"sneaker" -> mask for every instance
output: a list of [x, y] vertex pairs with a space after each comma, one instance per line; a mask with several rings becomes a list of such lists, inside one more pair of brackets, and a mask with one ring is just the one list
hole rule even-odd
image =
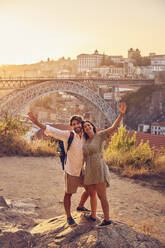
[[108, 221], [104, 220], [100, 223], [102, 224], [97, 225], [96, 228], [100, 228], [109, 227], [111, 225], [111, 221], [110, 220]]
[[67, 222], [69, 226], [73, 227], [77, 225], [73, 218], [72, 217], [68, 217], [70, 218], [67, 218]]
[[94, 218], [90, 215], [86, 213], [84, 213], [83, 216], [90, 221], [95, 222], [96, 220], [96, 218]]
[[86, 213], [90, 213], [91, 211], [84, 207], [81, 208], [79, 207], [78, 206], [76, 210], [79, 212]]

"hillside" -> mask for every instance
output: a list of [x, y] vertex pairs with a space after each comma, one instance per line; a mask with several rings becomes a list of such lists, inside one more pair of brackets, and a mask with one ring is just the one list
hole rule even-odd
[[152, 86], [145, 86], [140, 88], [137, 92], [131, 93], [124, 97], [123, 97], [122, 101], [125, 101], [127, 104], [127, 112], [124, 119], [124, 123], [126, 124], [128, 128], [132, 129], [137, 130], [138, 126], [138, 124], [142, 123], [146, 124], [150, 124], [154, 121], [165, 121], [165, 85], [154, 85]]

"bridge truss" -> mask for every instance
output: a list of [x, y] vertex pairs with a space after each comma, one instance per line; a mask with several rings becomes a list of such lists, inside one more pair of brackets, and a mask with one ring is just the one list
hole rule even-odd
[[96, 92], [97, 88], [93, 83], [89, 84], [88, 82], [81, 83], [79, 82], [73, 81], [69, 80], [53, 80], [42, 82], [29, 82], [28, 84], [15, 87], [15, 89], [9, 94], [0, 99], [0, 115], [3, 116], [7, 112], [12, 116], [16, 116], [24, 107], [38, 98], [53, 92], [64, 92], [73, 94], [78, 95], [84, 98], [91, 103], [104, 115], [107, 120], [111, 123], [115, 120], [116, 114], [112, 107]]

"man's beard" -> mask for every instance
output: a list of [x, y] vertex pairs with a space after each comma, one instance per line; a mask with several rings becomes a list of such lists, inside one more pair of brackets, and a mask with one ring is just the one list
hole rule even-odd
[[75, 128], [74, 130], [78, 135], [81, 131], [82, 133], [82, 128]]

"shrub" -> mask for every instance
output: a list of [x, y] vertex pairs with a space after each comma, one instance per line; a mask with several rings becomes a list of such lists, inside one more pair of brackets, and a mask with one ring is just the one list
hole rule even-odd
[[49, 140], [42, 140], [30, 143], [27, 142], [23, 137], [28, 130], [29, 132], [29, 128], [27, 127], [21, 122], [16, 118], [13, 118], [9, 117], [6, 113], [4, 120], [5, 121], [0, 121], [0, 156], [5, 156], [3, 155], [10, 156], [16, 155], [31, 156], [47, 156], [56, 155], [57, 153], [57, 142], [53, 142]]
[[131, 138], [129, 131], [126, 131], [125, 127], [121, 126], [118, 130], [119, 131], [112, 136], [107, 148], [103, 150], [103, 157], [104, 159], [111, 169], [119, 171], [126, 171], [130, 170], [132, 176], [133, 171], [140, 170], [140, 175], [143, 171], [145, 173], [154, 168], [153, 167], [154, 154], [152, 150], [149, 145], [149, 142], [145, 142], [145, 144], [142, 140], [141, 142], [138, 146], [137, 144], [136, 137], [136, 132]]
[[130, 148], [135, 146], [136, 142], [136, 132], [131, 138], [128, 131], [126, 131], [125, 127], [122, 125], [115, 134], [111, 137], [111, 141], [110, 141], [107, 149], [107, 153], [109, 153], [116, 150], [125, 152], [129, 150]]
[[156, 153], [154, 160], [156, 174], [159, 175], [163, 176], [164, 174], [165, 176], [165, 149], [161, 149], [158, 153]]
[[149, 145], [149, 142], [143, 143], [143, 141], [141, 141], [140, 144], [133, 149], [130, 150], [130, 153], [131, 161], [128, 162], [135, 168], [139, 169], [147, 166], [149, 168], [150, 165], [153, 160], [153, 153]]

